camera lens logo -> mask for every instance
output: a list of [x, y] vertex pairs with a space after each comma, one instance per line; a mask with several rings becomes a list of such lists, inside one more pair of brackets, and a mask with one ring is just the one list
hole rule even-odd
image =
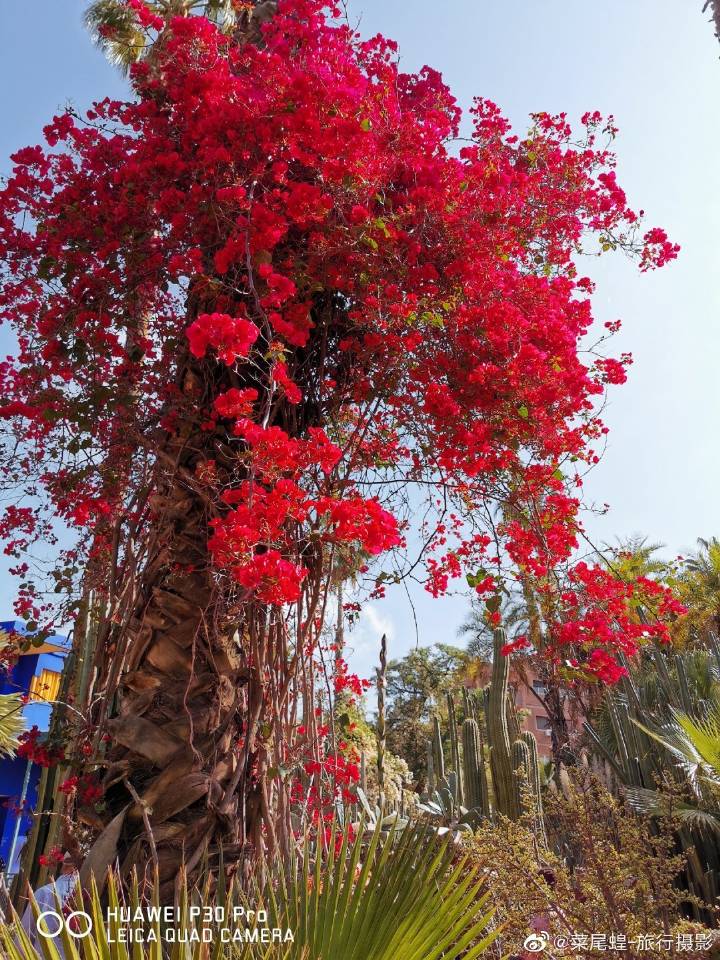
[[544, 931], [538, 931], [530, 934], [524, 941], [524, 949], [530, 953], [542, 953], [549, 947], [549, 934]]
[[37, 933], [45, 939], [54, 939], [59, 937], [64, 927], [70, 936], [76, 939], [82, 939], [88, 936], [93, 926], [92, 918], [85, 911], [72, 911], [66, 917], [56, 911], [48, 910], [39, 914], [36, 924]]

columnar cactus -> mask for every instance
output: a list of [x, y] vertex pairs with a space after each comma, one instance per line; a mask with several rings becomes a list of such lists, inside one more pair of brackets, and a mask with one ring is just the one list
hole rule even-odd
[[461, 773], [460, 752], [457, 724], [454, 701], [452, 694], [448, 691], [447, 696], [448, 715], [452, 768], [456, 773], [456, 790], [455, 801], [459, 804], [463, 804], [463, 790]]
[[490, 809], [488, 789], [483, 752], [483, 747], [478, 724], [474, 719], [468, 718], [462, 722], [463, 765], [465, 800], [466, 806], [470, 809], [479, 809], [485, 817], [490, 817]]
[[528, 769], [528, 780], [533, 799], [534, 809], [535, 833], [543, 844], [547, 846], [547, 837], [545, 829], [540, 772], [540, 767], [536, 737], [529, 731], [525, 731], [520, 735], [528, 749], [529, 762]]
[[530, 769], [530, 752], [527, 744], [523, 739], [514, 741], [511, 754], [512, 768], [512, 779], [513, 789], [512, 804], [513, 808], [509, 815], [515, 820], [527, 812], [527, 802], [530, 789], [529, 773]]
[[377, 727], [377, 766], [379, 801], [380, 807], [384, 809], [385, 775], [385, 763], [384, 765], [386, 742], [386, 709], [385, 705], [387, 686], [387, 637], [383, 634], [380, 647], [380, 664], [377, 675], [378, 714]]
[[432, 741], [428, 740], [426, 743], [426, 760], [427, 782], [426, 790], [430, 795], [435, 789], [436, 784], [435, 781], [434, 767], [433, 746]]
[[[462, 816], [466, 825], [482, 817], [491, 818], [494, 810], [514, 820], [526, 813], [531, 815], [538, 840], [543, 846], [547, 843], [543, 817], [539, 760], [536, 740], [530, 732], [521, 732], [508, 686], [509, 674], [509, 658], [501, 655], [506, 639], [504, 630], [498, 629], [494, 636], [495, 651], [491, 683], [482, 693], [463, 689], [464, 719], [458, 732], [455, 704], [452, 694], [447, 695], [449, 735], [452, 768], [446, 771], [440, 719], [437, 715], [433, 717], [432, 739], [427, 742], [428, 795], [435, 805], [443, 808], [449, 818]], [[490, 756], [491, 790], [485, 763], [483, 726], [487, 734]], [[462, 774], [463, 787], [458, 786]]]
[[490, 715], [490, 687], [489, 685], [483, 688], [481, 695], [482, 701], [482, 715], [485, 721], [485, 725], [487, 737], [488, 747], [491, 749], [493, 745], [492, 738], [492, 731], [488, 719]]
[[442, 734], [439, 716], [435, 715], [433, 718], [433, 731], [432, 748], [434, 771], [435, 778], [438, 782], [445, 779], [445, 769], [444, 752], [442, 740]]
[[476, 701], [474, 696], [468, 689], [467, 687], [463, 687], [463, 705], [465, 718], [476, 720], [478, 719], [477, 714]]
[[490, 762], [496, 803], [499, 811], [508, 816], [513, 817], [516, 808], [513, 776], [512, 751], [507, 712], [508, 695], [509, 658], [501, 652], [507, 641], [505, 630], [499, 627], [494, 633], [494, 646], [492, 674], [486, 705], [486, 720], [491, 747]]

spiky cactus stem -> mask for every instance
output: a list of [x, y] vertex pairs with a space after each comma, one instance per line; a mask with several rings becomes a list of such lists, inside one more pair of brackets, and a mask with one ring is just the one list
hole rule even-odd
[[490, 809], [487, 780], [486, 776], [482, 742], [479, 727], [475, 720], [470, 718], [463, 721], [462, 728], [463, 756], [463, 769], [465, 785], [465, 800], [467, 808], [480, 810], [485, 818], [490, 818]]
[[448, 692], [447, 697], [448, 715], [451, 756], [452, 769], [456, 772], [456, 780], [455, 801], [459, 804], [463, 804], [462, 768], [461, 770], [459, 741], [456, 715], [454, 701], [452, 694]]
[[529, 775], [530, 765], [530, 755], [527, 743], [523, 739], [514, 741], [511, 754], [513, 793], [513, 807], [509, 815], [513, 819], [518, 819], [528, 812], [528, 802], [530, 791]]
[[427, 740], [426, 743], [426, 758], [427, 780], [426, 793], [431, 794], [435, 789], [434, 761], [433, 756], [433, 744], [431, 740]]
[[499, 811], [509, 817], [513, 817], [516, 808], [513, 775], [512, 750], [508, 724], [508, 714], [507, 707], [508, 697], [509, 657], [502, 654], [502, 650], [506, 643], [506, 634], [504, 628], [497, 628], [494, 633], [494, 645], [492, 673], [486, 704], [486, 720], [491, 747], [490, 762], [496, 803]]
[[433, 728], [432, 751], [435, 778], [439, 782], [445, 779], [445, 771], [444, 752], [442, 740], [442, 734], [439, 716], [435, 715], [433, 718]]
[[386, 702], [387, 680], [387, 639], [385, 634], [382, 635], [380, 647], [380, 664], [377, 675], [378, 712], [377, 727], [377, 765], [379, 800], [379, 806], [383, 811], [385, 803], [385, 769], [386, 727]]
[[528, 749], [528, 780], [534, 806], [534, 832], [539, 841], [543, 846], [547, 846], [547, 836], [545, 828], [539, 758], [536, 737], [529, 731], [524, 731], [521, 736]]
[[473, 719], [477, 720], [474, 704], [471, 694], [467, 687], [463, 687], [462, 693], [463, 697], [463, 705], [464, 719]]

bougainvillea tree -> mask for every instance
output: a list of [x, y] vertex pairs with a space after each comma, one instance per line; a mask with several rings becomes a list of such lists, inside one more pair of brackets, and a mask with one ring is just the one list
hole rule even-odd
[[[627, 361], [582, 352], [591, 321], [590, 281], [577, 274], [580, 247], [623, 247], [649, 269], [676, 255], [662, 230], [642, 231], [616, 180], [607, 143], [613, 128], [589, 113], [577, 141], [564, 117], [536, 116], [529, 136], [517, 139], [493, 103], [475, 102], [471, 138], [458, 144], [459, 109], [436, 72], [402, 73], [390, 40], [363, 40], [318, 0], [283, 0], [255, 43], [200, 16], [163, 20], [137, 0], [127, 10], [156, 39], [152, 54], [132, 67], [133, 101], [100, 101], [84, 116], [64, 112], [45, 129], [46, 145], [21, 150], [0, 200], [0, 251], [6, 264], [0, 314], [17, 336], [18, 350], [0, 365], [6, 438], [5, 482], [18, 491], [1, 524], [23, 579], [17, 612], [39, 623], [53, 614], [21, 555], [62, 523], [75, 537], [55, 573], [58, 588], [75, 597], [78, 570], [104, 610], [75, 747], [78, 782], [103, 794], [88, 822], [98, 829], [110, 822], [123, 865], [157, 859], [163, 879], [173, 878], [183, 857], [191, 870], [223, 845], [226, 858], [287, 845], [300, 767], [307, 797], [327, 770], [311, 752], [329, 737], [316, 710], [316, 684], [362, 689], [336, 662], [323, 674], [321, 637], [338, 568], [381, 594], [386, 580], [412, 574], [437, 596], [458, 576], [468, 575], [479, 594], [492, 596], [508, 563], [552, 585], [552, 570], [569, 562], [577, 542], [578, 486], [604, 430], [595, 410], [607, 384], [623, 382]], [[619, 647], [627, 651], [661, 625], [624, 630], [616, 585], [581, 567], [564, 597], [566, 616], [545, 654], [606, 678]], [[333, 743], [332, 774], [341, 794], [353, 774]]]

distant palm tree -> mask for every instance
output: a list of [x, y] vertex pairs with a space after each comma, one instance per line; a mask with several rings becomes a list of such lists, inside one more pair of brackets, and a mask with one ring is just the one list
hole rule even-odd
[[[146, 55], [152, 44], [152, 37], [142, 28], [134, 11], [122, 0], [93, 0], [86, 12], [85, 21], [91, 33], [110, 61], [124, 70]], [[247, 29], [251, 20], [261, 24], [273, 14], [276, 4], [270, 0], [259, 2], [237, 0], [145, 0], [149, 11], [167, 21], [177, 16], [185, 17], [195, 15], [207, 17], [229, 32], [239, 28]]]
[[686, 561], [686, 581], [693, 612], [696, 620], [704, 621], [716, 636], [720, 636], [720, 540], [715, 537], [708, 539], [698, 538], [699, 550]]
[[609, 567], [624, 579], [629, 581], [639, 577], [651, 577], [661, 579], [667, 575], [670, 565], [664, 560], [657, 556], [658, 551], [664, 549], [664, 544], [655, 542], [649, 543], [646, 537], [634, 536], [624, 540], [619, 540], [616, 546], [606, 548], [602, 556]]

